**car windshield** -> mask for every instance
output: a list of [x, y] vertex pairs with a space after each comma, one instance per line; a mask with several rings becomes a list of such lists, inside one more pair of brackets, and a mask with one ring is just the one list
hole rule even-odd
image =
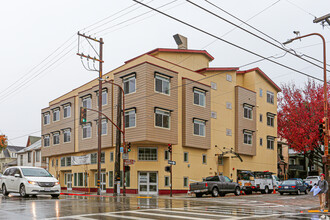
[[288, 180], [290, 181], [285, 181], [281, 184], [284, 185], [296, 185], [296, 181], [292, 180]]
[[52, 176], [48, 171], [44, 169], [28, 168], [21, 168], [22, 171], [24, 176], [39, 177], [52, 177]]
[[317, 177], [307, 177], [307, 179], [317, 179]]

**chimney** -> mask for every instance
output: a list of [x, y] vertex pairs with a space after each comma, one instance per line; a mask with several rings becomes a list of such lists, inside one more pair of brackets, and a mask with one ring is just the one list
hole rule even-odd
[[188, 49], [187, 44], [187, 38], [179, 34], [175, 34], [177, 35], [173, 35], [174, 38], [177, 45], [178, 45], [178, 49]]

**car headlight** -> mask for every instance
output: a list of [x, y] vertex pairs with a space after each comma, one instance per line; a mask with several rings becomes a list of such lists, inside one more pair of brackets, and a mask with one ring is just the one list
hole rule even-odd
[[32, 181], [28, 181], [28, 183], [34, 185], [38, 185], [38, 182]]
[[60, 184], [59, 181], [54, 183], [56, 184], [54, 185], [59, 185]]

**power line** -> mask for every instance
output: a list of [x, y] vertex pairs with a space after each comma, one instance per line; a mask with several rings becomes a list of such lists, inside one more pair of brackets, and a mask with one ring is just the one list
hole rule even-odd
[[132, 0], [147, 7], [176, 21], [192, 28], [210, 36], [219, 40], [223, 41], [223, 42], [242, 50], [249, 53], [259, 57], [267, 60], [278, 65], [296, 72], [309, 77], [318, 81], [324, 82], [323, 81], [323, 80], [308, 74], [295, 69], [286, 65], [272, 60], [262, 55], [256, 53], [243, 47], [228, 41], [217, 36], [204, 30], [186, 22], [179, 19], [175, 17], [158, 10], [158, 9], [152, 7], [136, 0]]
[[[224, 18], [217, 14], [216, 14], [209, 10], [189, 0], [186, 0], [186, 1], [195, 6], [216, 17], [238, 28], [270, 44], [284, 51], [286, 51], [290, 54], [299, 58], [309, 63], [322, 69], [323, 69], [323, 67], [316, 64], [306, 59], [305, 59], [298, 55], [289, 51], [283, 47], [282, 43], [273, 38], [272, 37], [257, 29], [252, 26], [226, 11], [215, 5], [211, 3], [213, 6], [223, 11], [224, 11], [231, 16], [242, 22], [258, 32], [270, 38], [280, 44], [282, 45], [280, 46], [279, 46], [264, 38], [256, 34], [255, 34], [248, 30], [239, 26], [236, 24]], [[205, 1], [209, 2], [206, 0], [205, 0]]]

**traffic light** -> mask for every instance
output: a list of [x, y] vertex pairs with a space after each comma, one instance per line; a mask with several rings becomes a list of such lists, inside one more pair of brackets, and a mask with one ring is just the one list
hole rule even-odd
[[127, 147], [127, 152], [130, 152], [131, 150], [131, 144], [132, 143], [128, 142]]
[[172, 153], [172, 144], [168, 144], [168, 152], [171, 153]]
[[171, 167], [169, 166], [165, 166], [165, 172], [170, 172], [171, 171]]
[[320, 120], [319, 129], [319, 138], [322, 145], [324, 145], [324, 136], [326, 132], [326, 119], [324, 118]]
[[80, 124], [85, 124], [87, 121], [87, 109], [85, 107], [81, 107], [80, 110]]

